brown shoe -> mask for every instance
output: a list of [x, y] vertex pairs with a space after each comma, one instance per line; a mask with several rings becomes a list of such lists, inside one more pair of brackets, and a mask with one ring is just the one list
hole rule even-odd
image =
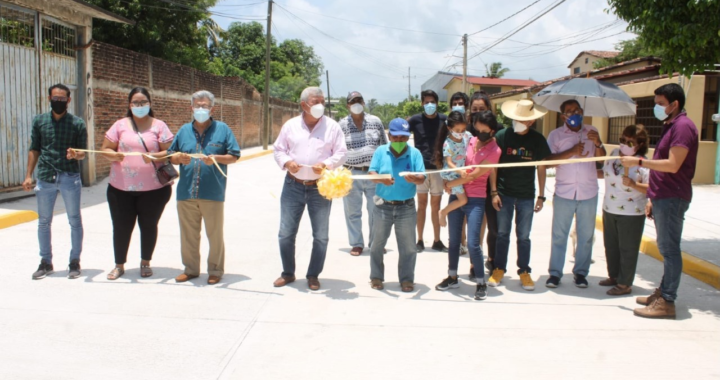
[[207, 281], [208, 284], [212, 285], [216, 284], [220, 282], [221, 278], [222, 277], [218, 276], [210, 275]]
[[401, 283], [401, 290], [404, 292], [412, 292], [414, 289], [414, 285], [412, 282], [408, 281], [405, 281]]
[[372, 279], [371, 281], [371, 285], [372, 289], [379, 290], [384, 290], [383, 281], [379, 279]]
[[281, 287], [285, 286], [290, 283], [294, 282], [297, 278], [293, 275], [291, 276], [282, 276], [273, 282], [274, 287]]
[[654, 300], [660, 297], [661, 297], [661, 293], [660, 288], [656, 288], [653, 293], [649, 296], [645, 297], [637, 297], [636, 299], [636, 303], [638, 304], [647, 306], [654, 302]]
[[184, 282], [186, 282], [190, 280], [199, 277], [196, 275], [189, 275], [185, 273], [182, 273], [175, 278], [175, 281], [179, 283]]
[[353, 247], [350, 253], [353, 256], [359, 256], [361, 255], [363, 251], [363, 247]]
[[618, 284], [615, 278], [607, 278], [605, 279], [600, 281], [599, 284], [601, 286], [615, 286]]
[[309, 277], [307, 278], [308, 288], [311, 290], [315, 291], [320, 289], [320, 283], [317, 277]]
[[667, 302], [663, 297], [658, 297], [649, 305], [643, 308], [634, 309], [634, 314], [641, 317], [648, 318], [662, 318], [675, 319], [676, 315], [674, 302]]
[[613, 296], [617, 296], [624, 295], [632, 293], [632, 286], [627, 286], [617, 285], [607, 291], [606, 294]]

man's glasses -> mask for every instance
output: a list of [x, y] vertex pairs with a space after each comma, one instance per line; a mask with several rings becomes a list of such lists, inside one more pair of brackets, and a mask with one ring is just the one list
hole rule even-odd
[[136, 107], [142, 107], [150, 104], [150, 102], [148, 101], [135, 101], [131, 102], [131, 104]]
[[194, 105], [193, 108], [195, 109], [199, 109], [210, 110], [211, 106], [207, 105]]
[[577, 115], [581, 115], [582, 113], [583, 112], [579, 109], [573, 112], [572, 112], [565, 113], [561, 114], [569, 118], [570, 117], [577, 114]]
[[68, 97], [64, 97], [56, 96], [55, 97], [51, 97], [51, 101], [67, 102], [68, 101]]

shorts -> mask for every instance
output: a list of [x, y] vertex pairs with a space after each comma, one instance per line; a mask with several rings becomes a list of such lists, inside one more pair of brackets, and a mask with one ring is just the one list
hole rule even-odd
[[[453, 172], [441, 172], [440, 174], [442, 179], [449, 182], [450, 181], [457, 179], [461, 177], [459, 172], [455, 171], [451, 171]], [[464, 188], [461, 184], [460, 186], [456, 186], [451, 188], [451, 193], [454, 195], [460, 194], [464, 194], [465, 193]]]
[[426, 179], [423, 184], [417, 186], [417, 193], [422, 194], [427, 194], [428, 192], [433, 196], [442, 196], [444, 189], [444, 183], [439, 173], [426, 173]]

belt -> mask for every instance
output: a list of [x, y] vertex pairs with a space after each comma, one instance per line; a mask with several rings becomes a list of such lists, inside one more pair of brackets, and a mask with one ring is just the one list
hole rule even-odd
[[352, 170], [359, 170], [365, 172], [369, 171], [369, 166], [358, 166], [342, 165], [345, 167]]
[[394, 201], [384, 200], [383, 198], [383, 202], [386, 204], [393, 205], [404, 205], [412, 203], [414, 200], [414, 198], [411, 198], [406, 200], [400, 201]]
[[305, 180], [299, 179], [292, 175], [293, 174], [288, 173], [288, 177], [289, 176], [294, 180], [297, 182], [306, 186], [315, 186], [317, 183], [317, 179], [313, 180]]

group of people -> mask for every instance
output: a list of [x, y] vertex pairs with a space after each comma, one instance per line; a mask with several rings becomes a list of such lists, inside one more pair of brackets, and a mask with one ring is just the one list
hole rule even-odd
[[[362, 215], [364, 197], [369, 227], [370, 283], [372, 289], [383, 290], [386, 244], [394, 227], [399, 252], [398, 275], [402, 292], [413, 292], [416, 255], [425, 249], [423, 235], [429, 202], [433, 229], [432, 250], [448, 252], [448, 274], [436, 287], [440, 292], [459, 287], [458, 273], [459, 255], [470, 254], [470, 279], [476, 283], [475, 300], [487, 299], [487, 287], [500, 286], [507, 270], [510, 239], [514, 217], [517, 246], [517, 270], [523, 290], [535, 290], [530, 263], [532, 218], [545, 207], [546, 168], [555, 166], [551, 256], [546, 287], [560, 287], [570, 229], [575, 228], [573, 283], [578, 287], [587, 288], [599, 191], [598, 178], [604, 178], [605, 192], [602, 209], [608, 277], [598, 284], [611, 287], [607, 295], [631, 294], [645, 218], [654, 218], [665, 269], [661, 284], [649, 297], [639, 297], [635, 314], [644, 317], [675, 317], [674, 305], [682, 269], [680, 245], [684, 213], [690, 204], [698, 145], [697, 129], [683, 110], [685, 98], [682, 87], [669, 83], [655, 90], [655, 115], [664, 125], [652, 159], [647, 159], [650, 138], [641, 124], [626, 127], [615, 150], [599, 171], [594, 162], [574, 162], [554, 165], [553, 161], [608, 155], [595, 127], [583, 123], [583, 105], [572, 99], [561, 104], [560, 115], [564, 123], [546, 137], [532, 127], [548, 111], [529, 100], [507, 101], [500, 108], [513, 125], [505, 127], [498, 123], [490, 98], [483, 92], [452, 94], [448, 116], [437, 112], [438, 95], [430, 89], [421, 93], [423, 112], [407, 119], [397, 118], [389, 122], [387, 134], [380, 119], [365, 112], [364, 96], [355, 90], [347, 95], [348, 116], [337, 122], [324, 115], [325, 96], [320, 88], [308, 87], [301, 93], [301, 114], [285, 122], [274, 145], [274, 159], [286, 174], [283, 183], [278, 241], [283, 270], [273, 286], [280, 287], [296, 281], [295, 240], [306, 207], [312, 224], [313, 245], [306, 278], [309, 289], [318, 291], [328, 245], [331, 202], [319, 193], [317, 183], [324, 171], [344, 166], [354, 174], [390, 174], [391, 179], [355, 180], [349, 193], [343, 200], [351, 256], [360, 256], [365, 248]], [[128, 96], [128, 113], [107, 131], [101, 153], [112, 162], [107, 194], [114, 231], [115, 268], [107, 275], [111, 281], [123, 276], [131, 234], [137, 222], [141, 231], [141, 277], [152, 276], [150, 262], [157, 238], [157, 224], [171, 195], [171, 183], [158, 180], [158, 164], [179, 165], [181, 175], [176, 189], [184, 270], [175, 280], [185, 282], [200, 275], [200, 226], [204, 220], [210, 248], [207, 264], [210, 284], [219, 283], [224, 272], [223, 214], [226, 178], [213, 167], [216, 161], [223, 172], [241, 156], [237, 142], [229, 126], [212, 118], [214, 95], [200, 90], [190, 98], [194, 121], [183, 125], [175, 137], [165, 123], [153, 117], [151, 95], [143, 88], [134, 88]], [[53, 206], [58, 192], [62, 194], [72, 229], [72, 246], [68, 277], [79, 277], [83, 229], [80, 214], [80, 183], [78, 160], [84, 159], [87, 139], [84, 121], [66, 112], [71, 92], [63, 85], [54, 85], [48, 92], [52, 110], [34, 120], [25, 190], [32, 190], [32, 175], [37, 164], [38, 231], [41, 263], [33, 278], [38, 280], [53, 272], [50, 233]], [[466, 166], [536, 162], [535, 166], [458, 169]], [[440, 238], [440, 229], [447, 225], [449, 240], [447, 248]], [[441, 208], [443, 193], [449, 194], [447, 207]], [[488, 244], [488, 259], [484, 261], [483, 240]], [[407, 144], [412, 134], [415, 146]], [[490, 272], [486, 281], [483, 266]]]

